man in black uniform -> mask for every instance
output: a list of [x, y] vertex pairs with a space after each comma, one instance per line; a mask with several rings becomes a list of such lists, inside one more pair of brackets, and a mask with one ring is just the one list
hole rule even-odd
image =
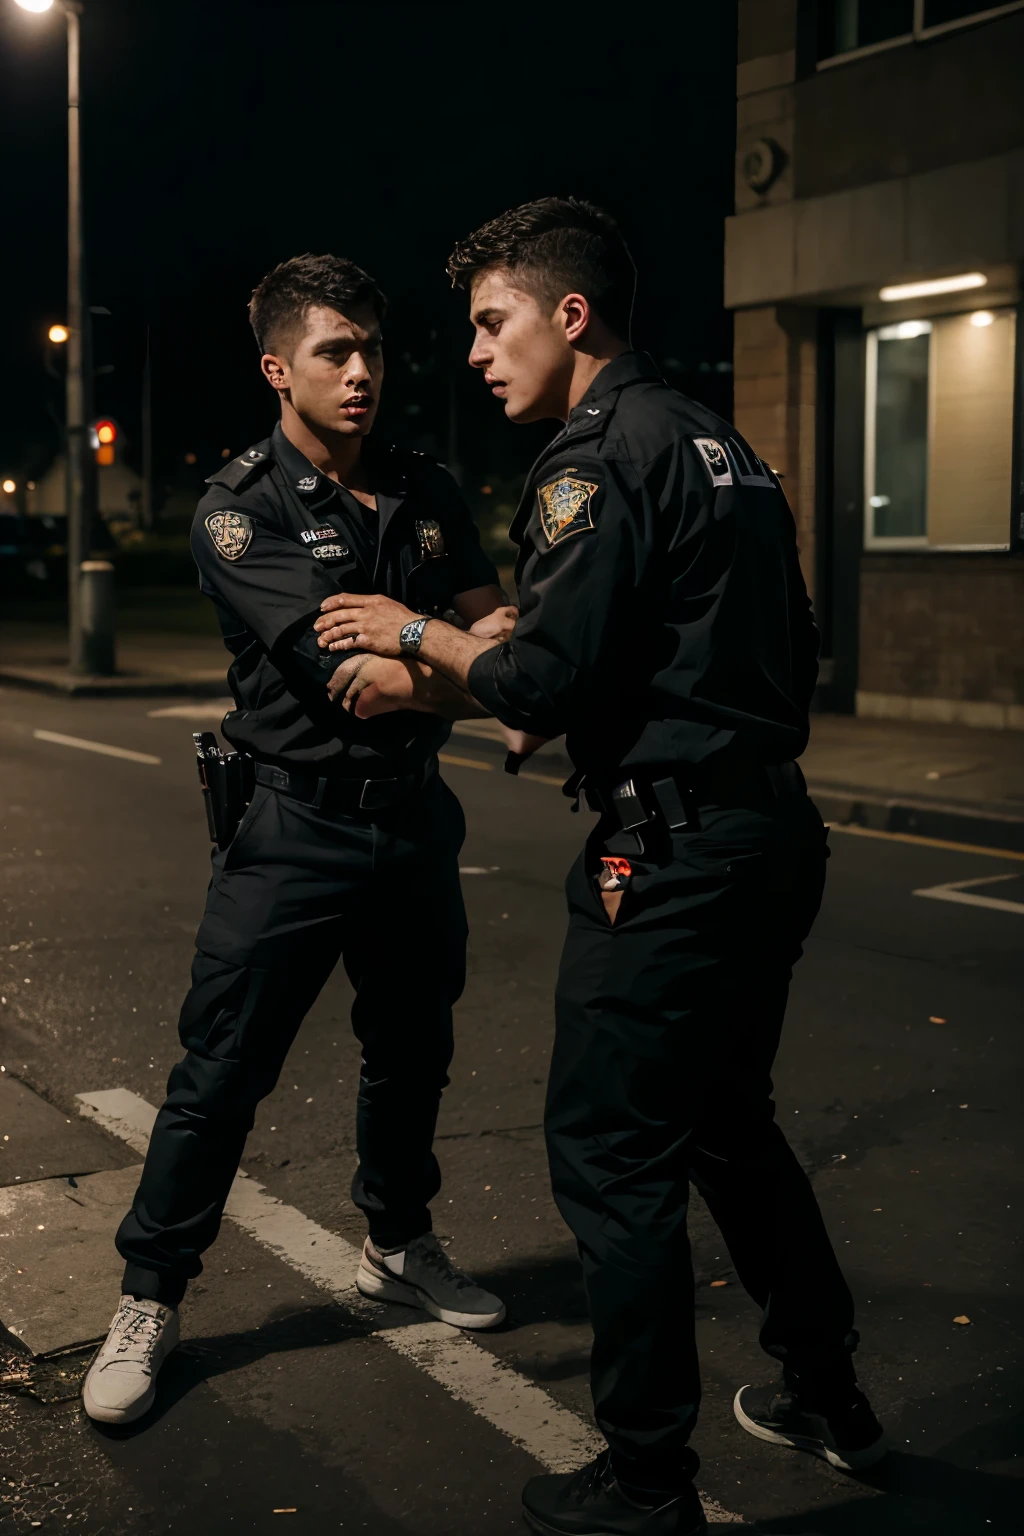
[[[722, 1231], [741, 1281], [763, 1311], [760, 1344], [783, 1365], [778, 1386], [740, 1389], [734, 1409], [745, 1430], [773, 1444], [811, 1449], [839, 1468], [861, 1467], [883, 1455], [882, 1430], [854, 1379], [854, 1308], [808, 1181], [774, 1119], [771, 1078], [792, 968], [821, 902], [826, 835], [795, 760], [805, 749], [818, 643], [797, 555], [794, 524], [776, 475], [725, 421], [671, 390], [628, 340], [635, 271], [619, 232], [606, 214], [577, 200], [546, 199], [499, 217], [456, 249], [449, 271], [470, 292], [475, 339], [470, 357], [514, 422], [558, 416], [565, 424], [534, 465], [513, 527], [522, 615], [503, 645], [411, 619], [389, 600], [345, 595], [326, 601], [320, 639], [392, 656], [420, 630], [418, 654], [486, 705], [509, 730], [517, 754], [563, 732], [578, 773], [567, 788], [602, 814], [568, 880], [569, 928], [559, 975], [546, 1127], [555, 1198], [580, 1247], [594, 1330], [592, 1379], [596, 1416], [610, 1451], [576, 1475], [534, 1478], [523, 1494], [533, 1528], [548, 1533], [696, 1533], [704, 1529], [689, 1443], [700, 1401], [686, 1217], [688, 1180], [701, 1191]], [[331, 684], [359, 696], [359, 656]]]
[[192, 549], [233, 659], [228, 675], [236, 706], [222, 726], [230, 743], [255, 758], [255, 792], [232, 841], [213, 857], [213, 873], [179, 1031], [186, 1054], [171, 1075], [134, 1203], [116, 1237], [126, 1265], [121, 1306], [84, 1386], [85, 1407], [93, 1418], [125, 1423], [149, 1409], [160, 1364], [177, 1341], [177, 1307], [217, 1230], [258, 1102], [273, 1089], [293, 1037], [341, 955], [356, 992], [352, 1024], [364, 1050], [357, 1111], [358, 1165], [351, 1194], [370, 1224], [357, 1282], [364, 1295], [409, 1302], [459, 1327], [490, 1327], [503, 1318], [504, 1305], [455, 1269], [431, 1232], [429, 1204], [441, 1185], [431, 1140], [452, 1051], [452, 1008], [464, 985], [466, 924], [457, 869], [465, 822], [455, 797], [437, 775], [437, 754], [455, 717], [483, 713], [465, 694], [415, 661], [369, 661], [377, 718], [363, 722], [331, 702], [325, 685], [340, 659], [320, 650], [312, 625], [324, 597], [341, 589], [389, 593], [423, 615], [453, 614], [485, 635], [501, 633], [505, 599], [453, 480], [432, 460], [365, 440], [380, 400], [382, 293], [360, 268], [338, 258], [304, 256], [279, 265], [256, 289], [249, 309], [265, 375], [280, 397], [282, 416], [272, 435], [211, 476], [193, 526]]

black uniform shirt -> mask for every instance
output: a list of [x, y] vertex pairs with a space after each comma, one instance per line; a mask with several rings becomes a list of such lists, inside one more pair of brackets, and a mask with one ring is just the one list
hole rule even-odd
[[805, 750], [808, 734], [808, 708], [816, 679], [818, 638], [798, 560], [793, 518], [776, 476], [725, 421], [668, 387], [646, 355], [630, 352], [608, 363], [533, 468], [510, 535], [521, 546], [517, 567], [521, 614], [510, 642], [477, 657], [470, 674], [471, 693], [505, 724], [549, 737], [565, 732], [568, 752], [578, 767], [590, 770], [702, 762], [725, 749], [762, 764], [789, 760]]
[[312, 627], [325, 597], [339, 591], [385, 593], [420, 613], [442, 616], [459, 593], [498, 582], [494, 567], [481, 550], [476, 529], [455, 484], [445, 470], [425, 456], [365, 441], [364, 461], [378, 506], [375, 514], [310, 464], [277, 427], [273, 434], [212, 475], [194, 519], [191, 542], [203, 592], [213, 600], [227, 648], [234, 657], [227, 676], [237, 708], [225, 717], [223, 733], [233, 745], [280, 766], [306, 765], [359, 778], [405, 774], [440, 748], [451, 730], [440, 718], [404, 710], [363, 722], [329, 701], [325, 684], [345, 654], [320, 651]]

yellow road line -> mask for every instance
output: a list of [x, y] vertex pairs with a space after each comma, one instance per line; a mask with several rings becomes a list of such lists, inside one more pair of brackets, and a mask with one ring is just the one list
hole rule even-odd
[[1024, 861], [1024, 852], [983, 846], [905, 833], [892, 832], [853, 825], [831, 822], [828, 826], [835, 832], [870, 838], [894, 841], [997, 858]]
[[441, 753], [438, 760], [444, 764], [477, 769], [485, 771], [492, 771], [495, 766], [491, 763], [449, 754]]

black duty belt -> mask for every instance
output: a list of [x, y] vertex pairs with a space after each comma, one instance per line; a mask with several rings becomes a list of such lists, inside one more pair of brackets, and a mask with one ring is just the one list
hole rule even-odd
[[257, 761], [255, 769], [256, 782], [319, 810], [349, 814], [384, 809], [400, 803], [425, 785], [437, 772], [436, 760], [431, 759], [415, 772], [400, 777], [359, 779], [337, 775], [321, 777], [311, 770], [287, 770]]
[[700, 807], [712, 805], [747, 805], [807, 791], [803, 773], [796, 762], [766, 765], [734, 763], [703, 767], [636, 770], [626, 778], [623, 770], [598, 776], [579, 771], [563, 785], [563, 793], [573, 801], [573, 809], [578, 811], [580, 794], [584, 795], [591, 809], [604, 815], [615, 816], [626, 839], [634, 838], [643, 853], [645, 838], [667, 831], [698, 830]]

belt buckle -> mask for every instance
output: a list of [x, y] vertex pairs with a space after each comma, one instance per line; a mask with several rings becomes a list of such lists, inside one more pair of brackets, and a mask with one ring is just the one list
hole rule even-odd
[[[368, 779], [364, 782], [360, 796], [359, 805], [359, 810], [371, 810], [385, 807], [393, 803], [396, 796], [396, 792], [399, 781], [396, 777], [391, 779]], [[385, 789], [389, 791], [386, 795], [374, 792]]]

